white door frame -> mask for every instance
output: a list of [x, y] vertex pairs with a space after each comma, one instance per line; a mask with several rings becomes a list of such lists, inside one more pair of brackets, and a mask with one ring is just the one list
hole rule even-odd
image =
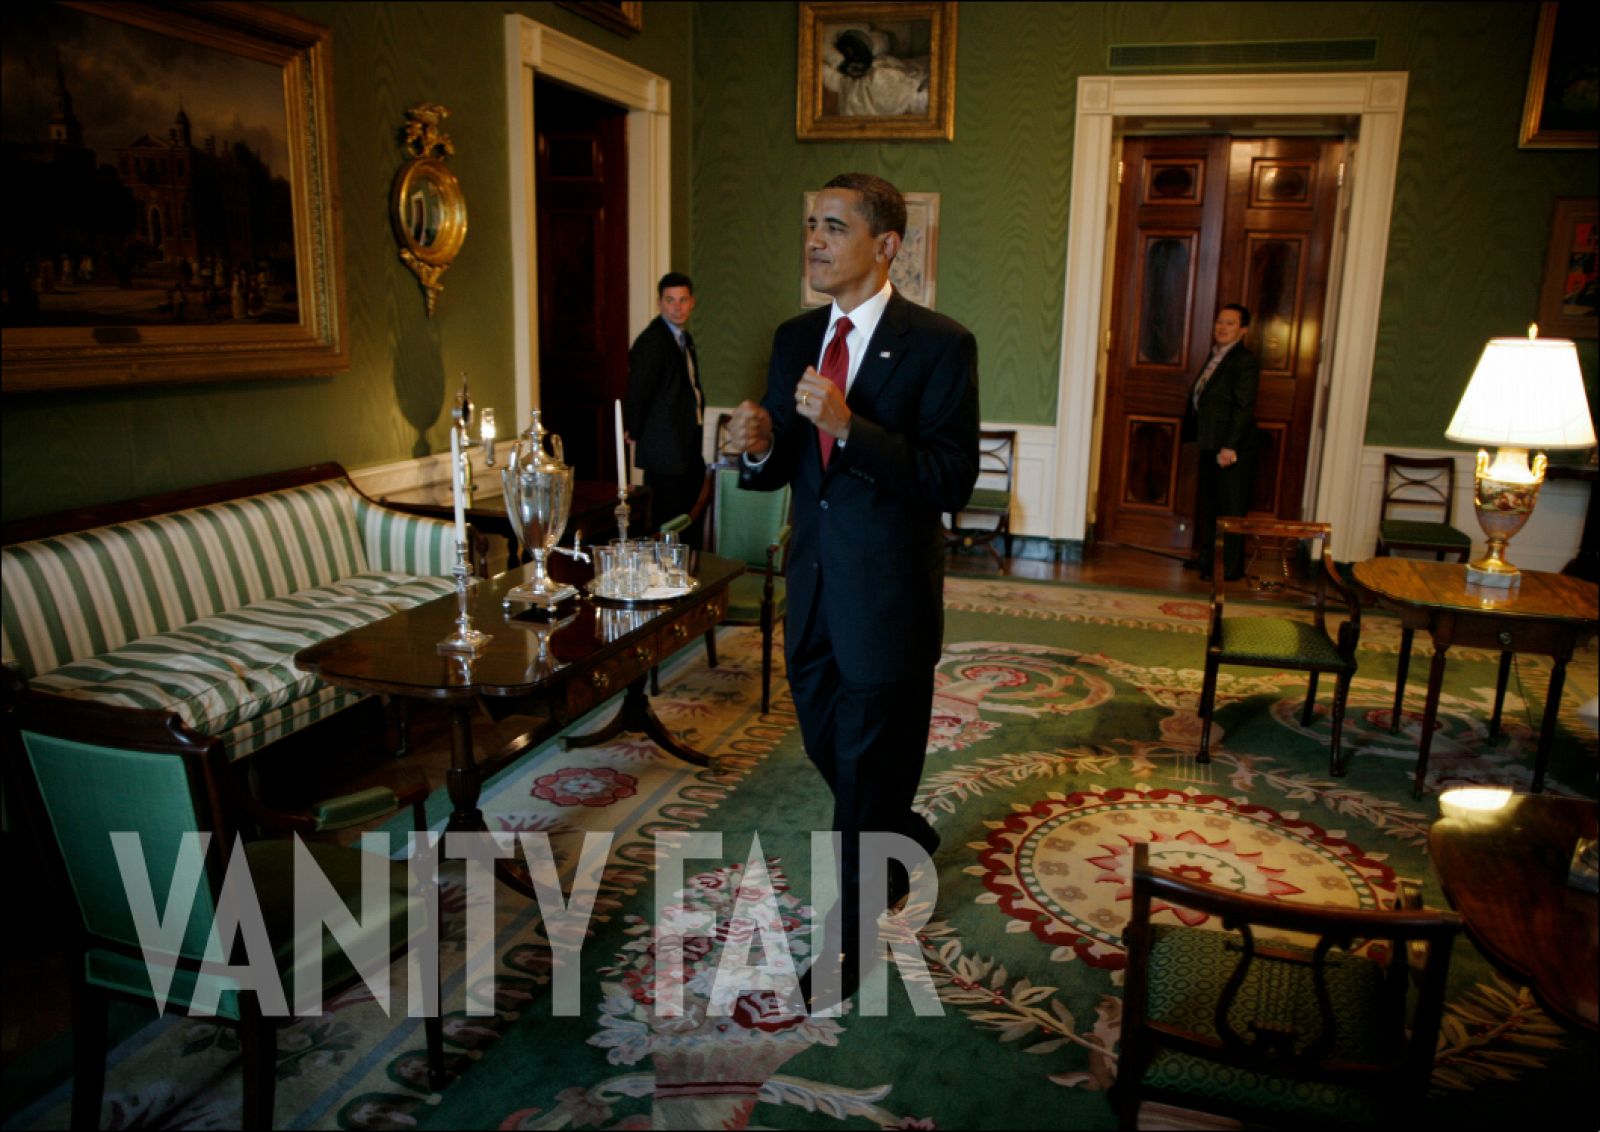
[[1056, 539], [1083, 540], [1087, 534], [1096, 386], [1103, 353], [1102, 300], [1112, 248], [1107, 225], [1115, 189], [1117, 119], [1136, 117], [1175, 121], [1174, 132], [1183, 132], [1183, 120], [1235, 116], [1275, 120], [1334, 116], [1359, 119], [1359, 169], [1353, 169], [1346, 248], [1335, 323], [1324, 336], [1322, 366], [1329, 368], [1326, 434], [1317, 485], [1315, 519], [1332, 523], [1334, 556], [1349, 559], [1356, 544], [1357, 496], [1352, 489], [1360, 470], [1408, 76], [1405, 72], [1246, 75], [1088, 76], [1078, 79], [1057, 413], [1056, 476], [1058, 486], [1051, 535]]
[[630, 329], [642, 328], [656, 312], [655, 282], [670, 269], [670, 83], [666, 79], [523, 16], [509, 14], [504, 18], [510, 189], [514, 356], [518, 432], [539, 399], [538, 300], [535, 175], [534, 80], [538, 74], [626, 108], [628, 263], [628, 312]]

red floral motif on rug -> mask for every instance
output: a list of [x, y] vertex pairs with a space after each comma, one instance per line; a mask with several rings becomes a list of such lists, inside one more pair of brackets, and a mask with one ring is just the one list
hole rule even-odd
[[609, 767], [567, 767], [537, 778], [530, 792], [535, 797], [563, 806], [603, 807], [637, 793], [637, 778]]
[[[1116, 970], [1126, 963], [1120, 935], [1127, 922], [1133, 845], [1148, 843], [1152, 864], [1181, 876], [1272, 899], [1371, 908], [1393, 899], [1394, 871], [1343, 837], [1342, 831], [1327, 831], [1294, 815], [1214, 795], [1170, 789], [1135, 789], [1053, 794], [1011, 814], [990, 833], [980, 858], [987, 898], [1054, 948], [1053, 959], [1081, 958], [1093, 966]], [[1157, 903], [1153, 913], [1193, 925], [1206, 923], [1210, 916]]]

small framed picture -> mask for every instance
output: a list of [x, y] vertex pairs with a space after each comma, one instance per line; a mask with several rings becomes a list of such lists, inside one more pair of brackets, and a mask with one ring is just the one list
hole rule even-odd
[[1557, 199], [1540, 298], [1538, 320], [1541, 336], [1567, 338], [1595, 338], [1600, 335], [1600, 318], [1596, 310], [1598, 209], [1596, 198]]
[[[907, 226], [900, 250], [891, 266], [890, 281], [902, 296], [919, 305], [934, 309], [935, 295], [940, 193], [906, 192]], [[809, 286], [802, 252], [802, 304], [808, 307], [821, 306], [831, 302], [830, 296], [815, 291]], [[810, 216], [817, 192], [805, 192], [801, 224]]]
[[797, 89], [797, 137], [802, 140], [879, 139], [904, 140], [953, 140], [954, 98], [957, 5], [953, 2], [909, 2], [839, 3], [802, 0], [799, 6], [799, 51]]
[[1596, 67], [1594, 49], [1597, 22], [1594, 10], [1586, 4], [1545, 2], [1541, 7], [1519, 141], [1521, 148], [1596, 148], [1600, 132], [1600, 107], [1596, 95]]

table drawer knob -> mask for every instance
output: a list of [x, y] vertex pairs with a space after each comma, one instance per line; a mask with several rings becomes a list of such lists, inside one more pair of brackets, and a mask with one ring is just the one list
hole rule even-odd
[[645, 664], [649, 664], [652, 659], [651, 651], [648, 646], [642, 644], [636, 646], [634, 650], [634, 655], [638, 661]]
[[595, 688], [601, 691], [605, 691], [610, 687], [611, 679], [609, 674], [605, 670], [597, 671], [592, 674], [591, 681]]
[[671, 626], [670, 633], [674, 640], [681, 642], [686, 639], [688, 632], [687, 626], [680, 622]]

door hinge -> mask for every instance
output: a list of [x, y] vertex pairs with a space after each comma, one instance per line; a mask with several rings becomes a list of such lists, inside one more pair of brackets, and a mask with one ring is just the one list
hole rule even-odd
[[1346, 165], [1344, 162], [1340, 162], [1337, 167], [1337, 178], [1336, 187], [1342, 188], [1345, 180]]

